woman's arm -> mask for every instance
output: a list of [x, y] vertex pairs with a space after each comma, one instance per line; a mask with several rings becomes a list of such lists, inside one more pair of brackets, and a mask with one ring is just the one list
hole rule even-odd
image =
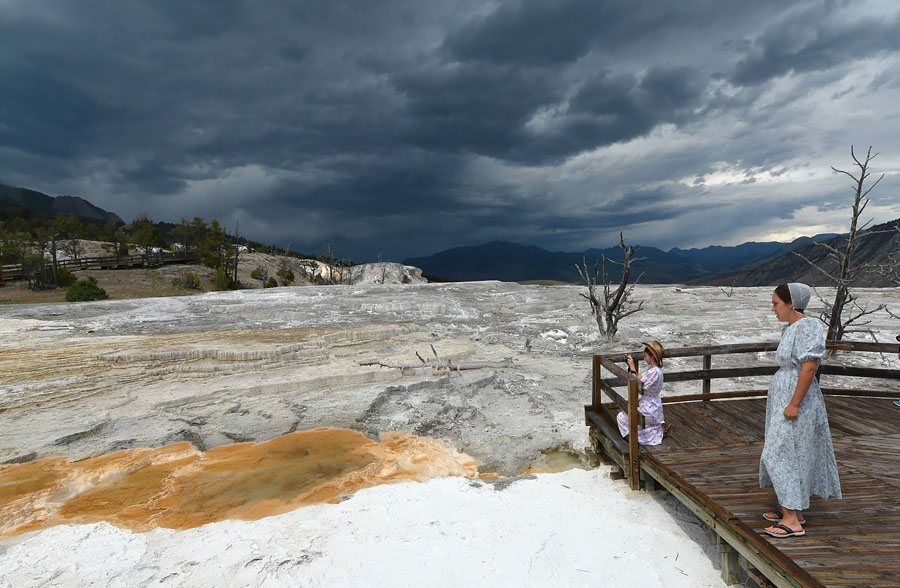
[[810, 360], [802, 363], [801, 370], [793, 396], [790, 402], [784, 411], [785, 418], [789, 420], [794, 420], [798, 417], [799, 411], [799, 407], [806, 395], [818, 368], [818, 360]]

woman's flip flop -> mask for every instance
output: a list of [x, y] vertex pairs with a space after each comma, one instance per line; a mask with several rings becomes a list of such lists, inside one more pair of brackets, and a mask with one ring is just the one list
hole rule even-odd
[[[779, 522], [783, 517], [783, 513], [780, 511], [773, 511], [765, 513], [762, 515], [765, 520], [771, 522]], [[798, 521], [801, 525], [805, 525], [806, 523], [805, 519], [803, 519]], [[777, 515], [775, 517], [769, 516], [771, 514]]]
[[783, 533], [779, 533], [772, 531], [768, 529], [764, 529], [765, 533], [773, 537], [779, 538], [801, 536], [806, 535], [805, 530], [802, 529], [798, 531], [795, 531], [789, 527], [778, 523], [772, 525], [772, 528], [779, 529], [785, 532]]

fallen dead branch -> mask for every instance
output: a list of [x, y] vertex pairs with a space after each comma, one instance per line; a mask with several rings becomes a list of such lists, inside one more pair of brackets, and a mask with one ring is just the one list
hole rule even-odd
[[507, 358], [501, 361], [469, 361], [455, 362], [451, 360], [442, 360], [432, 344], [431, 348], [435, 357], [435, 361], [427, 361], [416, 351], [416, 356], [420, 362], [419, 364], [401, 364], [388, 361], [380, 360], [360, 362], [360, 366], [367, 366], [376, 365], [382, 367], [397, 369], [416, 369], [429, 368], [435, 371], [458, 371], [478, 369], [495, 369], [510, 368], [514, 366], [511, 358]]

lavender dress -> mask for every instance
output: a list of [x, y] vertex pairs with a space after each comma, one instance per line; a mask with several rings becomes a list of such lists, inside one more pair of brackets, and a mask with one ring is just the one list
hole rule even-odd
[[[658, 445], [662, 442], [663, 436], [662, 426], [664, 422], [663, 405], [660, 396], [663, 383], [663, 373], [660, 367], [652, 367], [640, 376], [644, 386], [644, 393], [638, 404], [638, 412], [645, 416], [645, 427], [638, 426], [638, 443], [645, 445]], [[617, 422], [620, 433], [625, 438], [628, 434], [628, 414], [624, 411], [617, 414]]]
[[808, 509], [811, 494], [827, 498], [831, 496], [842, 497], [824, 400], [818, 383], [814, 377], [799, 409], [797, 420], [787, 420], [782, 413], [792, 399], [803, 362], [820, 359], [825, 352], [825, 340], [821, 324], [813, 318], [804, 318], [785, 327], [775, 357], [780, 369], [773, 377], [768, 392], [766, 412], [765, 441], [760, 461], [759, 478], [761, 487], [773, 486], [780, 506], [793, 510]]

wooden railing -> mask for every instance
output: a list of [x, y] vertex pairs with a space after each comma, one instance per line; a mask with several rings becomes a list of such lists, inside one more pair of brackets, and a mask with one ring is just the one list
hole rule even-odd
[[[712, 368], [712, 358], [717, 355], [770, 352], [776, 350], [779, 342], [761, 342], [725, 345], [666, 349], [665, 359], [691, 357], [702, 357], [702, 369], [676, 372], [666, 371], [664, 377], [666, 383], [693, 381], [701, 381], [701, 393], [662, 397], [662, 403], [670, 403], [758, 397], [767, 395], [767, 389], [758, 389], [718, 392], [711, 392], [711, 380], [773, 375], [780, 368], [776, 365]], [[642, 382], [617, 363], [624, 362], [629, 352], [593, 356], [593, 380], [591, 410], [600, 414], [605, 414], [615, 423], [614, 407], [626, 411], [629, 417], [628, 450], [627, 462], [629, 483], [633, 489], [639, 488], [640, 450], [637, 438], [637, 428], [644, 425], [644, 418], [637, 410], [639, 397], [643, 390]], [[900, 370], [834, 364], [832, 358], [820, 364], [818, 375], [861, 377], [900, 381]], [[826, 341], [826, 349], [836, 352], [855, 352], [886, 353], [896, 356], [900, 350], [898, 344], [838, 341]], [[823, 395], [836, 395], [893, 398], [900, 398], [900, 390], [861, 390], [850, 388], [821, 387]], [[643, 355], [642, 351], [630, 352], [637, 363]], [[615, 377], [603, 378], [602, 369], [609, 371]], [[624, 395], [616, 388], [625, 386], [627, 391]], [[610, 398], [609, 404], [603, 401], [604, 392]]]
[[[85, 257], [85, 258], [61, 260], [57, 261], [57, 267], [72, 270], [82, 270], [127, 269], [137, 267], [158, 267], [162, 265], [199, 262], [200, 258], [196, 253], [180, 252], [162, 252], [143, 255]], [[2, 265], [2, 276], [6, 281], [19, 280], [26, 278], [23, 264]], [[46, 266], [51, 267], [52, 262], [48, 260]]]

